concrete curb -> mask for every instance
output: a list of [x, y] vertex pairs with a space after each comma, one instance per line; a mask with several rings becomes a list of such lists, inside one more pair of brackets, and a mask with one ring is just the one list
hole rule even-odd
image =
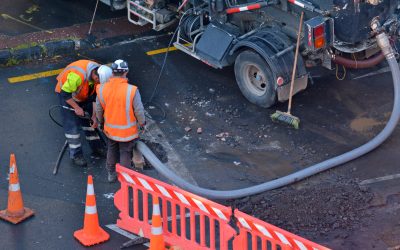
[[18, 48], [4, 49], [0, 50], [0, 65], [5, 66], [11, 66], [19, 64], [19, 63], [49, 57], [53, 57], [57, 55], [64, 55], [75, 51], [76, 47], [76, 42], [73, 40], [61, 40], [59, 41], [50, 41], [40, 44], [29, 46], [22, 48]]
[[46, 58], [71, 54], [78, 50], [87, 49], [99, 48], [103, 46], [109, 46], [116, 42], [120, 42], [127, 39], [127, 36], [121, 36], [119, 37], [115, 37], [101, 40], [94, 43], [91, 42], [86, 39], [74, 40], [70, 39], [53, 41], [48, 41], [42, 44], [36, 44], [28, 45], [22, 48], [18, 47], [9, 49], [0, 49], [0, 66], [14, 66], [24, 62]]

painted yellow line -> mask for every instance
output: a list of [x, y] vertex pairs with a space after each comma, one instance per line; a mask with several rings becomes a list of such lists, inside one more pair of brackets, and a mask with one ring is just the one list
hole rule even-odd
[[[147, 55], [150, 56], [158, 54], [166, 53], [168, 50], [168, 46], [167, 48], [163, 48], [159, 49], [146, 52]], [[175, 47], [171, 46], [170, 48], [169, 46], [169, 51], [175, 51], [178, 49]], [[188, 43], [186, 44], [184, 44], [184, 46], [188, 46], [192, 44]]]
[[47, 30], [41, 28], [28, 23], [20, 20], [7, 14], [1, 14], [1, 16], [5, 19], [10, 19], [17, 22], [25, 25], [38, 30], [43, 31], [47, 33], [51, 34], [54, 32]]
[[[8, 78], [8, 82], [13, 84], [16, 83], [33, 80], [35, 79], [44, 78], [57, 75], [61, 73], [64, 68], [62, 68], [60, 69], [52, 70], [48, 71], [40, 72], [26, 75]], [[78, 54], [78, 55], [82, 57], [90, 60], [95, 61], [95, 60], [85, 56]], [[107, 63], [103, 65], [106, 65], [110, 67], [112, 63]]]
[[[161, 48], [163, 49], [159, 49], [146, 52], [146, 54], [150, 56], [158, 54], [166, 53], [168, 50], [168, 48]], [[169, 47], [169, 51], [175, 51], [178, 49], [174, 47]]]
[[47, 71], [31, 74], [20, 76], [8, 78], [9, 83], [17, 83], [31, 80], [48, 77], [57, 75], [62, 72], [63, 68], [61, 69], [59, 69]]

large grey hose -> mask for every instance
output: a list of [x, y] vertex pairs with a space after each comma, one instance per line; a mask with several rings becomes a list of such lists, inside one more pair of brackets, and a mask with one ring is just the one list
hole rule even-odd
[[153, 166], [165, 177], [169, 179], [178, 186], [184, 189], [202, 196], [214, 199], [230, 199], [239, 198], [278, 188], [298, 181], [313, 175], [353, 160], [373, 150], [385, 141], [395, 129], [400, 117], [400, 90], [399, 86], [400, 82], [400, 75], [399, 66], [395, 58], [387, 36], [384, 32], [376, 36], [378, 44], [384, 54], [392, 72], [394, 91], [394, 101], [392, 113], [388, 122], [382, 131], [370, 141], [359, 147], [341, 155], [331, 158], [302, 170], [280, 178], [257, 185], [241, 189], [221, 191], [202, 188], [188, 183], [166, 167], [143, 142], [138, 142], [138, 149]]

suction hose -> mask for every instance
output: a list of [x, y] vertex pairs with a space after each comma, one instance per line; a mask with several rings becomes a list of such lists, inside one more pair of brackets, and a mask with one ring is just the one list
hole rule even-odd
[[337, 55], [332, 55], [332, 61], [338, 64], [345, 66], [346, 68], [357, 69], [361, 69], [370, 68], [377, 65], [385, 59], [385, 57], [383, 53], [378, 53], [378, 54], [368, 59], [363, 60], [359, 61], [350, 59]]
[[156, 169], [160, 173], [165, 177], [169, 179], [178, 186], [184, 189], [202, 196], [214, 199], [234, 199], [256, 194], [281, 187], [298, 181], [318, 173], [348, 162], [366, 154], [376, 148], [386, 140], [395, 129], [400, 117], [400, 75], [399, 66], [396, 60], [388, 38], [384, 32], [376, 36], [377, 41], [389, 65], [392, 74], [394, 89], [394, 101], [392, 113], [388, 122], [382, 131], [370, 141], [359, 147], [343, 154], [329, 159], [311, 166], [302, 170], [280, 178], [257, 185], [241, 189], [220, 191], [202, 188], [191, 184], [182, 179], [164, 165], [143, 142], [137, 142], [138, 149], [144, 156]]

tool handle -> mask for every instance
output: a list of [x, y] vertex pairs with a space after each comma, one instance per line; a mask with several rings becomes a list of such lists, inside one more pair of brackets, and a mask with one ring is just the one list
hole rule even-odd
[[298, 32], [294, 60], [293, 68], [292, 73], [290, 89], [289, 98], [288, 109], [287, 113], [290, 114], [291, 114], [292, 99], [294, 86], [295, 74], [296, 76], [297, 62], [300, 42], [302, 29], [303, 24], [304, 12], [301, 12], [301, 14]]
[[[83, 119], [86, 119], [91, 120], [91, 118], [90, 114], [86, 111], [84, 111], [84, 116], [77, 116]], [[62, 105], [61, 107], [65, 109], [70, 111], [74, 111], [75, 113], [75, 109], [65, 106]]]
[[62, 108], [67, 109], [65, 110], [75, 111], [73, 108], [62, 105]]
[[56, 162], [55, 166], [53, 170], [53, 175], [56, 175], [58, 172], [58, 168], [59, 170], [60, 163], [65, 151], [66, 151], [68, 145], [68, 141], [66, 140], [60, 152]]

